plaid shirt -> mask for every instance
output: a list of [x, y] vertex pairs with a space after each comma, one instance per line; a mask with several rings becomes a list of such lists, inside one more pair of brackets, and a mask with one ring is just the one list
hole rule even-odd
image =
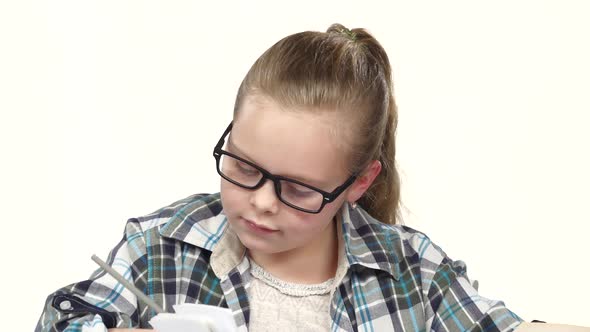
[[[502, 302], [490, 300], [480, 297], [467, 278], [465, 265], [460, 261], [453, 261], [423, 234], [404, 226], [383, 224], [374, 219], [359, 207], [354, 209], [345, 203], [338, 217], [344, 257], [340, 257], [346, 268], [331, 296], [329, 316], [332, 331], [512, 331], [522, 320], [506, 308]], [[249, 263], [241, 244], [233, 232], [229, 231], [227, 220], [223, 213], [219, 194], [191, 196], [143, 217], [131, 219], [127, 222], [123, 239], [111, 252], [106, 262], [133, 283], [166, 310], [172, 312], [172, 305], [180, 303], [200, 303], [231, 308], [240, 331], [247, 331], [250, 309], [246, 290], [250, 283]], [[99, 269], [87, 280], [64, 287], [48, 297], [36, 331], [73, 331], [90, 330], [103, 331], [107, 328], [151, 327], [148, 322], [156, 313], [144, 304], [112, 277]]]

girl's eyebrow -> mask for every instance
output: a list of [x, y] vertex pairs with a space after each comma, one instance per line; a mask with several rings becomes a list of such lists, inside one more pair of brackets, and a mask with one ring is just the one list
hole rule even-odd
[[228, 149], [234, 150], [241, 157], [257, 165], [258, 165], [256, 162], [240, 149], [234, 144], [232, 138], [231, 134], [230, 134], [227, 145]]
[[[280, 175], [285, 177], [291, 179], [297, 180], [303, 183], [308, 184], [319, 189], [327, 187], [327, 184], [322, 181], [313, 180], [299, 176], [292, 176], [277, 174], [274, 175]], [[236, 154], [243, 158], [264, 169], [262, 166], [261, 166], [236, 146], [233, 142], [231, 135], [229, 136], [227, 146], [228, 148], [237, 152]]]

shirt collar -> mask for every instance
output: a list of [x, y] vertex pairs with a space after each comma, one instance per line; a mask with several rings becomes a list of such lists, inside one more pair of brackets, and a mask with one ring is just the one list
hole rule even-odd
[[[176, 213], [159, 231], [162, 236], [188, 243], [212, 252], [211, 265], [214, 272], [220, 277], [227, 275], [230, 271], [242, 261], [245, 254], [245, 248], [228, 225], [227, 219], [221, 208], [220, 193], [208, 196], [207, 200], [200, 199], [188, 204]], [[360, 207], [353, 208], [345, 202], [338, 215], [340, 242], [343, 238], [344, 253], [348, 267], [357, 266], [381, 270], [392, 275], [394, 279], [399, 280], [400, 272], [398, 255], [401, 251], [398, 232], [392, 231], [391, 227], [376, 220]]]
[[402, 253], [401, 244], [402, 242], [398, 233], [389, 225], [383, 223], [375, 219], [359, 206], [352, 208], [349, 203], [345, 203], [340, 212], [342, 230], [346, 255], [349, 263], [352, 266], [356, 265], [372, 269], [380, 270], [390, 274], [395, 280], [399, 280], [401, 274], [398, 254]]
[[206, 250], [211, 251], [224, 235], [227, 227], [227, 220], [222, 211], [221, 201], [219, 193], [211, 195], [208, 195], [189, 202], [177, 211], [174, 214], [160, 229], [160, 234], [164, 237], [170, 238], [190, 244]]

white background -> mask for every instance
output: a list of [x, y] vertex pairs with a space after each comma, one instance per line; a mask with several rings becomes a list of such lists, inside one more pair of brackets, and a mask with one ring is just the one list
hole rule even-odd
[[2, 330], [33, 330], [46, 296], [59, 287], [86, 278], [96, 267], [89, 257], [94, 253], [104, 258], [122, 236], [125, 219], [145, 214], [193, 193], [219, 190], [211, 149], [231, 118], [235, 93], [247, 69], [264, 50], [283, 36], [304, 30], [324, 30], [333, 22], [370, 29], [387, 50], [394, 68], [395, 89], [399, 110], [398, 161], [402, 171], [406, 224], [425, 232], [453, 258], [467, 262], [469, 276], [479, 280], [482, 295], [503, 301], [522, 318], [589, 326], [589, 200], [590, 50], [590, 3], [586, 1], [543, 1], [321, 2], [309, 1], [277, 2], [119, 1], [55, 0], [51, 1], [5, 1], [0, 4], [0, 198], [2, 221]]

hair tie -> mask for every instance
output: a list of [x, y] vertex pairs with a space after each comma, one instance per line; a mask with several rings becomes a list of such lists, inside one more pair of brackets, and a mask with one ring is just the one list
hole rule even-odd
[[350, 39], [353, 41], [356, 41], [357, 34], [354, 32], [353, 32], [347, 28], [341, 28], [339, 31], [340, 33], [345, 35]]

